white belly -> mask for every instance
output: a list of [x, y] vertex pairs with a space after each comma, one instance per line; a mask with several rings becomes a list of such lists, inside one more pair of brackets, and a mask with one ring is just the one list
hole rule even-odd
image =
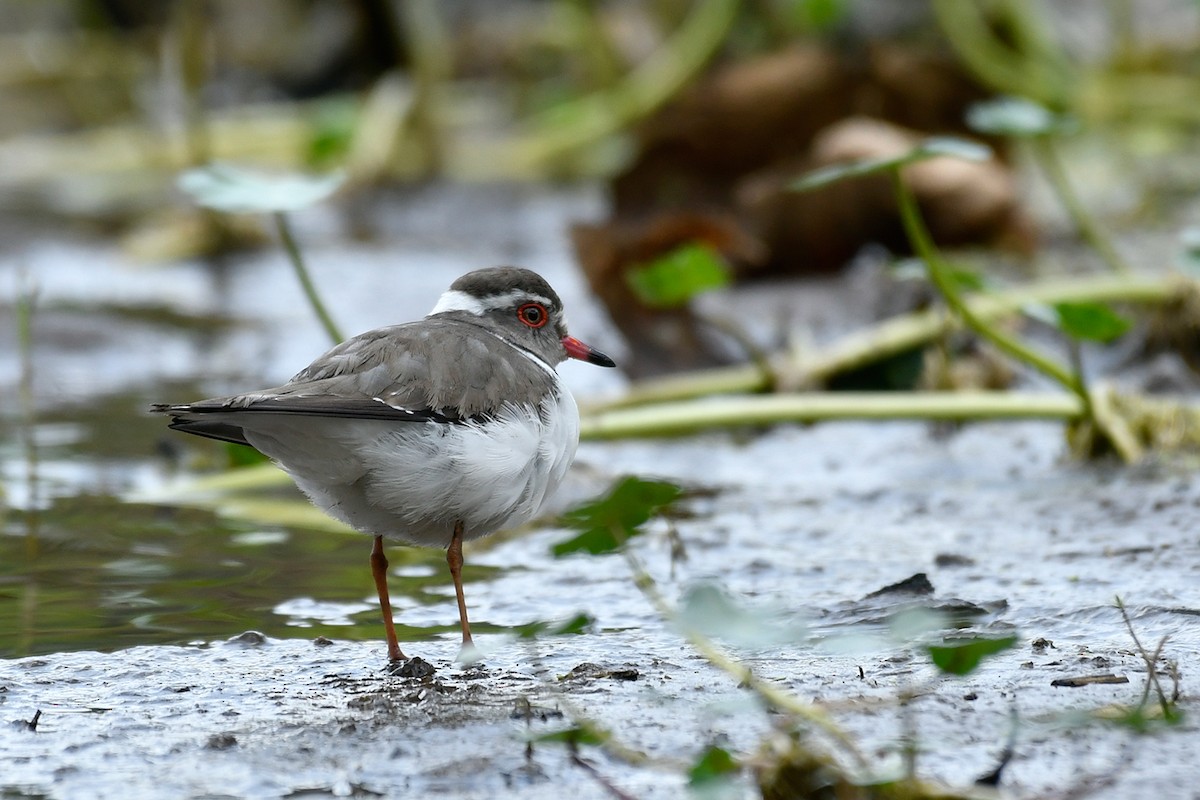
[[359, 530], [430, 546], [447, 546], [456, 520], [463, 520], [466, 539], [476, 538], [530, 520], [559, 485], [573, 460], [578, 440], [578, 411], [570, 392], [560, 386], [558, 394], [543, 401], [541, 412], [525, 412], [508, 405], [486, 423], [442, 424], [311, 418], [296, 421], [273, 415], [269, 421], [254, 420], [255, 430], [246, 429], [246, 437], [255, 447], [277, 461], [319, 508]]

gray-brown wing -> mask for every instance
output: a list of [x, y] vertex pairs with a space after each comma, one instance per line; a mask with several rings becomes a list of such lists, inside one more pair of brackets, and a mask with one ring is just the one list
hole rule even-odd
[[230, 397], [216, 398], [188, 404], [154, 406], [151, 410], [173, 415], [172, 428], [202, 436], [245, 444], [241, 426], [220, 418], [225, 414], [246, 412], [421, 422], [455, 422], [492, 413], [505, 401], [535, 404], [552, 388], [553, 376], [549, 369], [477, 325], [447, 316], [375, 330], [343, 342], [323, 355], [282, 386]]

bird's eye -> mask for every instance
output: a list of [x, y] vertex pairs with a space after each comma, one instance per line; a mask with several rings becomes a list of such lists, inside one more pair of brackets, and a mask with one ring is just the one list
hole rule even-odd
[[519, 319], [528, 326], [534, 328], [539, 328], [545, 325], [548, 320], [548, 314], [544, 306], [538, 303], [528, 303], [519, 307], [517, 311]]

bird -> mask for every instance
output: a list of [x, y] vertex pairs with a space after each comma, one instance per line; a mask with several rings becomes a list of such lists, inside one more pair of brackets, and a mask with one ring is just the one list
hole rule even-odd
[[560, 484], [574, 459], [579, 437], [579, 409], [555, 368], [568, 358], [615, 368], [612, 358], [569, 335], [561, 299], [544, 278], [529, 269], [507, 266], [474, 270], [455, 280], [423, 319], [371, 330], [334, 346], [281, 386], [183, 404], [154, 404], [150, 411], [170, 415], [169, 429], [254, 448], [274, 461], [320, 510], [374, 539], [369, 561], [382, 613], [389, 662], [407, 662], [396, 636], [388, 591], [384, 538], [444, 549], [456, 595], [464, 654], [473, 647], [461, 575], [463, 543], [531, 520]]

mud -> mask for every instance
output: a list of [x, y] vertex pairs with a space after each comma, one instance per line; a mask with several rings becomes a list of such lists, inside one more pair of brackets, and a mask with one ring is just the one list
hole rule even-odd
[[[218, 275], [199, 263], [157, 269], [129, 264], [111, 245], [69, 237], [52, 245], [36, 238], [0, 263], [8, 287], [19, 263], [36, 272], [46, 313], [35, 320], [37, 481], [31, 485], [16, 409], [4, 411], [3, 478], [7, 505], [0, 548], [0, 794], [19, 797], [292, 796], [609, 797], [611, 786], [640, 799], [684, 796], [688, 767], [710, 742], [742, 755], [757, 752], [777, 721], [739, 682], [706, 663], [638, 592], [622, 555], [551, 557], [551, 546], [571, 535], [550, 521], [469, 547], [465, 575], [482, 665], [456, 665], [456, 609], [441, 553], [392, 548], [392, 593], [405, 650], [432, 664], [434, 675], [407, 677], [388, 673], [367, 566], [368, 538], [281, 520], [274, 523], [148, 502], [143, 498], [216, 462], [222, 454], [176, 441], [141, 410], [152, 400], [181, 400], [280, 381], [325, 347], [277, 252], [249, 255]], [[1067, 462], [1059, 425], [1027, 422], [946, 428], [915, 423], [845, 423], [624, 443], [584, 443], [559, 507], [593, 496], [622, 474], [667, 478], [698, 490], [671, 521], [656, 521], [631, 546], [670, 603], [679, 603], [696, 585], [716, 584], [761, 616], [762, 637], [725, 637], [729, 650], [755, 674], [831, 711], [880, 775], [900, 771], [906, 735], [916, 734], [918, 774], [964, 785], [993, 770], [1011, 739], [1015, 750], [999, 786], [1012, 796], [1190, 797], [1200, 741], [1192, 683], [1200, 656], [1197, 511], [1200, 485], [1187, 461], [1084, 465]], [[347, 248], [328, 215], [307, 217], [313, 274], [347, 331], [419, 316], [454, 275], [473, 266], [511, 260], [541, 270], [564, 295], [575, 334], [620, 357], [614, 335], [571, 270], [562, 225], [601, 207], [590, 192], [464, 196], [434, 191], [378, 211], [396, 221], [383, 242]], [[939, 677], [915, 637], [895, 630], [895, 613], [915, 604], [945, 611], [962, 636], [1016, 634], [1018, 643], [964, 678]], [[1143, 736], [1127, 725], [1088, 721], [1140, 702], [1147, 670], [1113, 601], [1120, 595], [1141, 642], [1178, 666], [1184, 722]], [[581, 766], [562, 742], [529, 741], [583, 720], [610, 731], [625, 752], [580, 745]], [[516, 632], [535, 621], [567, 619], [582, 611], [593, 620], [584, 634], [521, 639]], [[621, 377], [582, 367], [565, 375], [581, 397], [619, 391]], [[14, 388], [18, 373], [12, 331], [0, 325], [0, 385]], [[97, 309], [101, 304], [167, 306], [175, 316], [131, 319]], [[485, 207], [475, 239], [433, 233]], [[745, 776], [732, 796], [755, 796]], [[54, 312], [57, 303], [96, 309]], [[845, 754], [817, 734], [813, 744]]]

